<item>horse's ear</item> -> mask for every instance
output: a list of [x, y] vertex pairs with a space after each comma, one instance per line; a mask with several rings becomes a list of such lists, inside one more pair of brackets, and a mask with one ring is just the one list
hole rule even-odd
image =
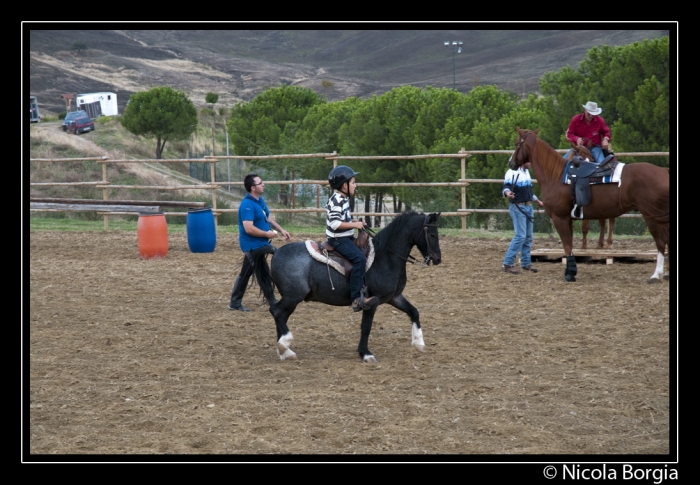
[[516, 133], [517, 131], [520, 135], [521, 131], [518, 125], [516, 125]]
[[537, 135], [540, 129], [540, 127], [537, 128], [537, 129], [532, 132], [536, 135]]
[[441, 212], [437, 212], [439, 213], [431, 213], [429, 216], [429, 222], [436, 222], [437, 220], [441, 214]]

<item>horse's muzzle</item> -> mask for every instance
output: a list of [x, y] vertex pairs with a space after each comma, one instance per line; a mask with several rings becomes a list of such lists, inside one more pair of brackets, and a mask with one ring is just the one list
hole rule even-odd
[[431, 261], [434, 265], [437, 265], [441, 263], [441, 256], [434, 253], [429, 253], [425, 258], [423, 264], [426, 265], [430, 265]]

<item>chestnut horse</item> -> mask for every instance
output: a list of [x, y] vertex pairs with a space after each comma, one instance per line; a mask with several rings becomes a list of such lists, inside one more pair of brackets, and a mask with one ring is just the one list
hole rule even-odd
[[[669, 260], [671, 256], [670, 239], [670, 178], [668, 169], [642, 162], [625, 165], [622, 171], [620, 184], [611, 183], [591, 185], [591, 203], [586, 206], [587, 217], [591, 219], [605, 219], [614, 218], [636, 209], [642, 215], [649, 230], [654, 239], [658, 251], [656, 268], [648, 283], [658, 283], [662, 277], [668, 280], [668, 273], [664, 274], [665, 253], [668, 246]], [[560, 154], [537, 136], [538, 130], [522, 130], [516, 126], [518, 137], [515, 151], [511, 159], [511, 165], [518, 167], [525, 163], [530, 162], [537, 181], [541, 188], [545, 211], [552, 221], [561, 239], [566, 258], [565, 281], [575, 281], [577, 270], [573, 247], [573, 221], [571, 217], [574, 201], [571, 186], [562, 183], [566, 162]]]
[[[599, 219], [600, 232], [596, 249], [610, 249], [612, 248], [615, 218], [610, 218], [608, 221], [608, 234], [607, 243], [604, 247], [605, 237], [606, 219]], [[568, 156], [564, 158], [568, 161], [573, 159], [574, 154], [577, 154], [585, 159], [593, 160], [593, 157], [589, 150], [586, 146], [578, 146], [572, 142], [572, 150], [568, 152]], [[589, 231], [589, 220], [585, 218], [582, 222], [582, 242], [581, 249], [587, 249], [587, 235]]]

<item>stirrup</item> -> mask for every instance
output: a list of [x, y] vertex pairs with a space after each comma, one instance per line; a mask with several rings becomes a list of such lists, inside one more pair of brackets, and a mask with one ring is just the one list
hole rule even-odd
[[352, 311], [356, 312], [364, 310], [362, 300], [362, 296], [353, 301], [351, 305]]
[[366, 297], [365, 292], [361, 290], [360, 300], [360, 304], [361, 306], [364, 310], [368, 310], [372, 308], [376, 304], [378, 300], [376, 296]]
[[[583, 207], [579, 207], [579, 206], [575, 204], [571, 212], [571, 217], [574, 219], [583, 219]], [[575, 213], [577, 209], [578, 208], [580, 213], [579, 213], [578, 217]]]

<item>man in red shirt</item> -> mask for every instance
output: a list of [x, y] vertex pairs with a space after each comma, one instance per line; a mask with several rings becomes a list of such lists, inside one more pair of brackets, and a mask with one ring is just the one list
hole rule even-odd
[[600, 115], [602, 109], [598, 107], [597, 103], [589, 101], [586, 105], [582, 105], [584, 109], [583, 113], [575, 115], [571, 120], [566, 133], [566, 138], [571, 142], [579, 146], [591, 144], [589, 148], [594, 158], [591, 162], [599, 163], [603, 161], [604, 157], [603, 149], [608, 150], [611, 135], [610, 130], [604, 120]]

